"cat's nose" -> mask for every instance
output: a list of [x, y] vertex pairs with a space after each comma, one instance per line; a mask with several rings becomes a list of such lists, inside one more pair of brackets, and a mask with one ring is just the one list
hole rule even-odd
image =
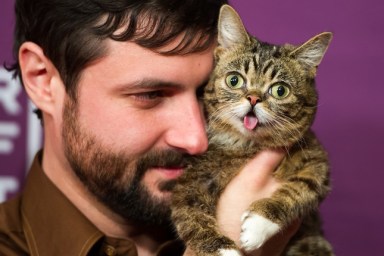
[[262, 100], [258, 97], [253, 95], [249, 95], [248, 94], [247, 99], [250, 103], [253, 107], [254, 106], [259, 102]]

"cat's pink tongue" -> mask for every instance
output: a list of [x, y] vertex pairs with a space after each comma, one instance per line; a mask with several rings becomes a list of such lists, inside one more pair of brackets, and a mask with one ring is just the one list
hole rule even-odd
[[244, 118], [244, 125], [246, 129], [251, 130], [255, 129], [255, 128], [257, 125], [258, 121], [257, 117], [256, 117], [252, 115], [246, 115]]

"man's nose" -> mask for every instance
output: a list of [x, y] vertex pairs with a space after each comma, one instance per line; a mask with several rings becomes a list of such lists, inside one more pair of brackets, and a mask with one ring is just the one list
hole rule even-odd
[[184, 152], [191, 155], [195, 155], [200, 154], [206, 151], [208, 147], [208, 141], [205, 128], [205, 122], [203, 112], [201, 107], [196, 98], [187, 104], [183, 104], [183, 106], [175, 106], [172, 117], [172, 120], [170, 120], [169, 129], [166, 136], [166, 141], [168, 145]]

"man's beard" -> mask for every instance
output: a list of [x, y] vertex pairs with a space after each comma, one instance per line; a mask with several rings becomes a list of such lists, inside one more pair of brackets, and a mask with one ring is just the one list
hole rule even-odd
[[[63, 127], [62, 134], [65, 154], [73, 170], [85, 186], [101, 203], [105, 205], [117, 214], [129, 221], [143, 225], [171, 225], [169, 203], [150, 194], [148, 190], [141, 182], [146, 171], [151, 167], [173, 167], [182, 165], [183, 157], [181, 153], [174, 151], [150, 151], [143, 155], [139, 156], [129, 156], [125, 151], [115, 152], [107, 149], [97, 140], [96, 136], [91, 135], [81, 127], [77, 121], [77, 108], [76, 103], [72, 100], [67, 98], [65, 102], [63, 116]], [[160, 184], [158, 189], [162, 191], [170, 191], [173, 187], [176, 181], [168, 181]]]

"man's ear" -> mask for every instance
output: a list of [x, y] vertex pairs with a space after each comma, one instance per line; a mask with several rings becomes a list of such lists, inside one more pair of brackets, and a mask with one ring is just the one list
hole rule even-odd
[[37, 44], [30, 42], [26, 42], [21, 45], [19, 52], [19, 63], [24, 86], [29, 97], [36, 106], [45, 113], [52, 114], [54, 110], [55, 101], [57, 101], [57, 81], [61, 81], [58, 71], [53, 64], [45, 55], [42, 49]]

